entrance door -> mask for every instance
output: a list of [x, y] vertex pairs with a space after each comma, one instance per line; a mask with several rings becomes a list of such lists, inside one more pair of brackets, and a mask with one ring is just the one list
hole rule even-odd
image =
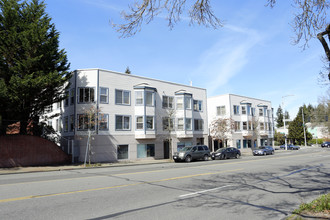
[[170, 141], [166, 140], [164, 142], [164, 159], [169, 159], [169, 149], [170, 151], [169, 146], [169, 142]]

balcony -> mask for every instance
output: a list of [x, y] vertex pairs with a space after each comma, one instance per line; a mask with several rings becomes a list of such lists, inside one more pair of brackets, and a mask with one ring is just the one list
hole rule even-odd
[[176, 131], [176, 134], [177, 138], [193, 138], [193, 131]]
[[242, 132], [242, 136], [246, 138], [252, 137], [253, 136], [253, 132], [251, 131], [243, 130]]
[[156, 132], [154, 131], [135, 131], [135, 139], [155, 139], [156, 137]]

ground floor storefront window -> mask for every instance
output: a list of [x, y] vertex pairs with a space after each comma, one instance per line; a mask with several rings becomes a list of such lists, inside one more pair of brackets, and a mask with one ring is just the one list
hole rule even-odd
[[117, 158], [118, 160], [123, 159], [128, 159], [128, 145], [118, 145], [117, 150]]
[[192, 142], [178, 142], [177, 145], [177, 151], [182, 151], [180, 150], [187, 146], [192, 146]]
[[155, 155], [155, 145], [153, 144], [138, 144], [137, 147], [137, 158], [141, 158], [154, 157]]

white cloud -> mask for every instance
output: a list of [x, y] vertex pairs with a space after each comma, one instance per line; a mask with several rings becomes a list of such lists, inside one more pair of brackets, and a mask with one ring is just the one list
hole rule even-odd
[[195, 72], [197, 76], [201, 74], [209, 81], [204, 82], [206, 89], [207, 87], [209, 95], [215, 95], [217, 89], [222, 86], [226, 85], [230, 80], [233, 77], [240, 72], [243, 68], [249, 61], [249, 53], [251, 49], [261, 42], [262, 38], [260, 34], [256, 31], [251, 29], [241, 28], [236, 26], [226, 25], [225, 28], [227, 32], [221, 36], [230, 36], [228, 37], [222, 38], [215, 44], [210, 48], [204, 52], [200, 59], [201, 61]]

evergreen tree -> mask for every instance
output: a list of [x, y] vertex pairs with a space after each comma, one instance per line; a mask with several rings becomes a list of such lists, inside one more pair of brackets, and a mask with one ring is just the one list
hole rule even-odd
[[0, 132], [4, 133], [8, 123], [20, 122], [20, 134], [26, 134], [27, 121], [31, 120], [38, 121], [38, 117], [46, 107], [56, 102], [62, 101], [65, 97], [66, 82], [72, 75], [68, 72], [69, 66], [65, 50], [59, 50], [59, 33], [55, 30], [55, 25], [51, 23], [51, 19], [45, 11], [45, 4], [36, 0], [27, 1], [9, 0], [0, 0], [0, 113], [2, 120], [2, 125]]
[[[288, 131], [289, 130], [288, 138], [292, 140], [294, 144], [303, 144], [304, 142], [304, 126], [302, 117], [302, 109], [305, 107], [300, 107], [296, 117], [291, 123], [290, 123]], [[312, 139], [312, 134], [307, 131], [307, 129], [305, 129], [306, 135], [306, 141], [308, 141]], [[306, 117], [305, 111], [304, 113], [304, 117]]]
[[283, 127], [284, 126], [283, 117], [283, 111], [280, 105], [279, 106], [277, 110], [276, 115], [277, 117], [276, 118], [277, 128]]
[[128, 66], [127, 67], [125, 71], [126, 74], [131, 74], [131, 72]]

